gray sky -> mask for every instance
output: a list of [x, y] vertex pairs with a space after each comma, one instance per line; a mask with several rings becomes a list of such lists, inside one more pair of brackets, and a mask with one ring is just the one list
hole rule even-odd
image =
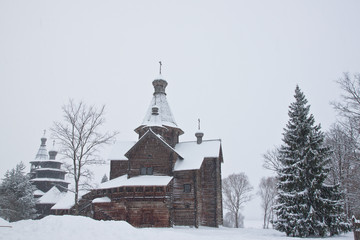
[[[1, 93], [0, 176], [21, 161], [28, 165], [35, 156], [44, 129], [49, 129], [54, 120], [61, 120], [61, 106], [71, 98], [84, 101], [89, 104], [106, 105], [106, 130], [120, 130], [118, 140], [136, 140], [137, 136], [133, 130], [141, 124], [153, 93], [152, 80], [158, 75], [158, 60], [163, 61], [163, 74], [168, 82], [167, 93], [169, 103], [178, 125], [186, 132], [180, 140], [194, 140], [198, 117], [201, 118], [205, 139], [222, 138], [224, 155], [223, 177], [235, 172], [245, 172], [256, 190], [261, 177], [272, 174], [262, 168], [262, 154], [275, 145], [281, 144], [282, 133], [288, 118], [287, 113], [289, 105], [292, 101], [296, 83], [304, 91], [316, 120], [326, 131], [336, 118], [336, 114], [328, 102], [339, 99], [340, 89], [334, 81], [342, 76], [342, 72], [359, 73], [360, 45], [360, 1], [253, 1], [110, 1], [10, 1], [0, 0], [0, 73]], [[261, 217], [258, 200], [246, 205], [245, 214], [248, 219]]]

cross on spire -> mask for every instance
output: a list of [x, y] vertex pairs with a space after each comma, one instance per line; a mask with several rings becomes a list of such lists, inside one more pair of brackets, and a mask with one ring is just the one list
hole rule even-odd
[[198, 130], [200, 130], [200, 119], [198, 119]]
[[160, 67], [159, 72], [161, 76], [161, 74], [162, 62], [160, 60], [159, 63]]

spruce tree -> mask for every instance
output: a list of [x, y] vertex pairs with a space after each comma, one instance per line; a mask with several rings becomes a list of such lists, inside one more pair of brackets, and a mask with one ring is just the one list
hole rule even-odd
[[11, 170], [6, 172], [5, 177], [2, 182], [0, 186], [0, 216], [6, 220], [11, 222], [20, 220], [25, 219], [30, 219], [36, 217], [36, 212], [35, 207], [36, 201], [33, 196], [33, 187], [30, 182], [29, 178], [24, 172], [25, 167], [23, 163], [19, 163], [21, 164], [17, 164], [15, 168]]
[[108, 180], [108, 178], [106, 174], [104, 174], [102, 178], [101, 183], [107, 182]]
[[303, 237], [332, 235], [349, 230], [349, 224], [345, 221], [341, 199], [341, 194], [337, 185], [326, 185], [324, 182], [329, 171], [328, 164], [330, 158], [331, 152], [330, 148], [324, 145], [324, 135], [321, 131], [320, 125], [315, 125], [315, 121], [313, 115], [309, 113], [310, 108], [304, 95], [298, 86], [295, 88], [295, 101], [290, 105], [288, 114], [290, 118], [284, 130], [283, 144], [280, 148], [279, 157], [282, 167], [277, 171], [278, 175], [278, 205], [275, 206], [275, 211], [277, 215], [277, 219], [274, 223], [275, 229], [284, 232], [289, 236]]

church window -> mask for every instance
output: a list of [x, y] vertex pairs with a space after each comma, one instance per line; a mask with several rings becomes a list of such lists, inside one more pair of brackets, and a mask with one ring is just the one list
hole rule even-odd
[[186, 193], [190, 193], [191, 191], [191, 184], [184, 184], [184, 192]]
[[153, 175], [153, 168], [151, 167], [141, 167], [140, 172], [141, 175]]

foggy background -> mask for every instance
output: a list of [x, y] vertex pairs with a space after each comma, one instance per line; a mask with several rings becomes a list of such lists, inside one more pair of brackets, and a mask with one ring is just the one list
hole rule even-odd
[[[197, 128], [197, 119], [201, 118], [201, 127], [206, 139], [221, 138], [224, 157], [222, 168], [223, 178], [232, 173], [245, 172], [254, 188], [255, 195], [261, 177], [273, 174], [262, 168], [262, 154], [275, 145], [281, 145], [283, 129], [288, 119], [288, 106], [292, 102], [296, 83], [302, 89], [311, 105], [311, 111], [324, 132], [335, 122], [336, 114], [329, 102], [340, 98], [341, 90], [335, 81], [345, 72], [359, 73], [360, 45], [360, 1], [225, 1], [156, 1], [50, 1], [0, 0], [0, 127], [0, 176], [21, 161], [29, 167], [37, 152], [44, 129], [49, 130], [53, 122], [62, 120], [61, 106], [67, 103], [69, 98], [98, 106], [106, 105], [106, 123], [103, 130], [119, 131], [118, 140], [137, 140], [137, 135], [133, 130], [141, 124], [153, 94], [152, 80], [158, 75], [159, 67], [158, 60], [163, 62], [162, 74], [168, 82], [167, 97], [177, 124], [185, 133], [179, 140], [195, 140], [194, 134]], [[245, 227], [247, 219], [260, 219], [262, 215], [259, 198], [245, 205]], [[52, 142], [48, 138], [48, 150]], [[105, 149], [102, 157], [108, 157]]]

